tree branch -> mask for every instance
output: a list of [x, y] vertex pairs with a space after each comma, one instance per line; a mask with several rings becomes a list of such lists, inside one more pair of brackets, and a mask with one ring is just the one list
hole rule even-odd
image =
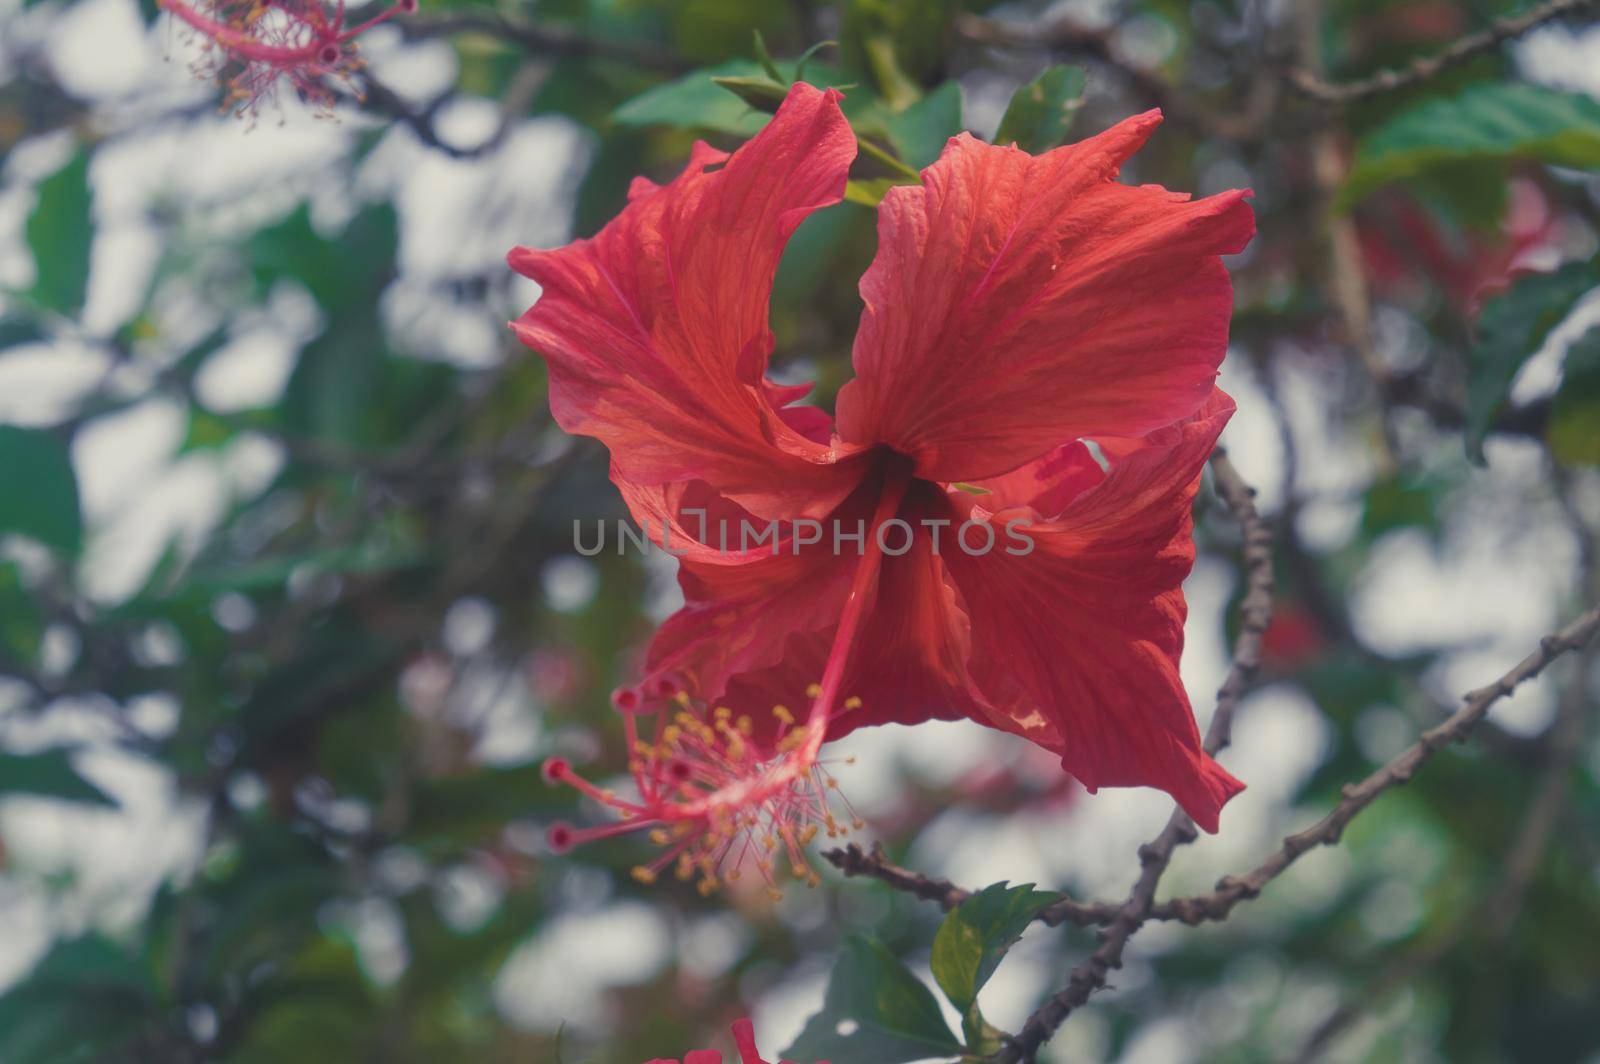
[[[823, 856], [847, 876], [875, 878], [893, 888], [937, 904], [945, 911], [953, 909], [971, 896], [971, 892], [943, 878], [928, 876], [891, 863], [879, 844], [869, 852], [854, 842], [845, 847], [825, 852]], [[1064, 899], [1041, 911], [1035, 919], [1050, 927], [1069, 923], [1079, 926], [1093, 926], [1109, 923], [1121, 909], [1120, 903], [1106, 902], [1087, 903]]]
[[1345, 785], [1340, 802], [1317, 823], [1297, 834], [1286, 837], [1278, 850], [1249, 873], [1223, 878], [1212, 893], [1167, 902], [1173, 918], [1191, 924], [1225, 919], [1238, 902], [1254, 896], [1311, 848], [1338, 843], [1347, 824], [1383, 792], [1408, 781], [1420, 767], [1442, 747], [1465, 738], [1486, 715], [1495, 702], [1511, 694], [1518, 685], [1538, 675], [1560, 655], [1584, 646], [1600, 628], [1600, 606], [1593, 607], [1562, 629], [1542, 639], [1538, 648], [1496, 681], [1467, 695], [1462, 706], [1437, 726], [1423, 733], [1417, 742], [1359, 782]]
[[1337, 84], [1326, 82], [1313, 70], [1302, 68], [1290, 72], [1288, 81], [1301, 94], [1324, 104], [1343, 105], [1412, 86], [1435, 77], [1447, 69], [1522, 36], [1536, 27], [1559, 18], [1600, 6], [1600, 0], [1548, 0], [1523, 14], [1497, 20], [1484, 30], [1460, 38], [1438, 54], [1419, 58], [1398, 69], [1387, 69], [1363, 79]]
[[1225, 139], [1244, 140], [1257, 134], [1275, 99], [1273, 91], [1253, 93], [1244, 109], [1212, 110], [1196, 103], [1191, 93], [1150, 70], [1129, 61], [1115, 51], [1111, 29], [1086, 26], [1069, 17], [1034, 23], [1013, 22], [967, 14], [955, 21], [956, 32], [974, 43], [1034, 48], [1089, 59], [1117, 71], [1140, 98], [1148, 100], [1177, 121]]
[[461, 33], [478, 32], [513, 45], [531, 56], [555, 58], [589, 58], [617, 60], [663, 73], [682, 73], [691, 67], [686, 61], [673, 53], [648, 43], [586, 36], [575, 31], [481, 9], [464, 9], [450, 12], [420, 12], [394, 22], [407, 40], [429, 39]]
[[[989, 1059], [997, 1064], [1032, 1062], [1038, 1050], [1075, 1009], [1085, 1003], [1096, 990], [1104, 986], [1111, 971], [1121, 967], [1123, 952], [1130, 937], [1152, 917], [1154, 894], [1176, 848], [1197, 838], [1198, 830], [1181, 808], [1175, 808], [1162, 833], [1138, 850], [1141, 872], [1129, 895], [1102, 931], [1098, 948], [1069, 974], [1067, 987], [1051, 997], [1030, 1016], [1019, 1033]], [[1212, 756], [1229, 746], [1233, 716], [1246, 685], [1260, 667], [1263, 634], [1272, 615], [1273, 575], [1270, 530], [1254, 508], [1253, 492], [1231, 464], [1223, 448], [1218, 448], [1211, 461], [1216, 487], [1243, 530], [1247, 592], [1241, 604], [1242, 625], [1235, 642], [1230, 670], [1217, 695], [1217, 705], [1202, 745]]]

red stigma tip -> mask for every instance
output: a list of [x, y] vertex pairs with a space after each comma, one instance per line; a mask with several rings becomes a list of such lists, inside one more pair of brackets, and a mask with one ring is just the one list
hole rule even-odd
[[396, 5], [401, 12], [409, 14], [415, 12], [418, 7], [418, 0], [398, 0]]
[[612, 693], [612, 702], [615, 708], [626, 713], [636, 713], [642, 708], [642, 699], [638, 689], [634, 687], [619, 687]]
[[569, 824], [562, 822], [557, 822], [548, 828], [546, 834], [546, 842], [552, 852], [557, 855], [561, 855], [570, 851], [575, 843], [575, 829]]
[[331, 65], [337, 63], [341, 55], [341, 49], [335, 44], [330, 43], [322, 47], [319, 52], [319, 58], [324, 64]]
[[672, 699], [684, 690], [683, 686], [674, 675], [667, 673], [662, 673], [651, 678], [648, 682], [649, 691], [654, 697], [662, 699]]
[[542, 777], [547, 783], [554, 784], [564, 781], [570, 773], [570, 764], [565, 758], [553, 757], [546, 760], [543, 764], [541, 770]]

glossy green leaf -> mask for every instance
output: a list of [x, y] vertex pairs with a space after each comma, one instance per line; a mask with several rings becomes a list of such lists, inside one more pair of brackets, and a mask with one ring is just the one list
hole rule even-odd
[[869, 207], [876, 208], [889, 190], [899, 185], [911, 184], [910, 180], [885, 177], [877, 178], [849, 180], [847, 183], [844, 197], [847, 201]]
[[1553, 403], [1546, 435], [1553, 455], [1562, 463], [1600, 466], [1600, 327], [1586, 333], [1572, 344], [1566, 353], [1562, 382]]
[[92, 221], [92, 195], [88, 180], [89, 154], [80, 150], [63, 168], [41, 182], [36, 206], [27, 219], [26, 236], [36, 264], [36, 278], [30, 295], [42, 306], [74, 319], [82, 308], [87, 290], [93, 232]]
[[827, 1060], [834, 1064], [885, 1064], [955, 1056], [964, 1048], [946, 1024], [935, 996], [881, 944], [871, 938], [853, 934], [845, 937], [829, 981], [822, 1010], [810, 1018], [797, 1041], [781, 1056], [798, 1060]]
[[1573, 263], [1551, 273], [1524, 275], [1511, 288], [1486, 304], [1478, 323], [1477, 338], [1469, 353], [1471, 375], [1467, 383], [1467, 449], [1476, 458], [1481, 458], [1482, 443], [1520, 368], [1537, 352], [1551, 330], [1565, 318], [1577, 300], [1600, 284], [1600, 270], [1594, 261]]
[[0, 794], [24, 794], [89, 804], [115, 807], [117, 803], [103, 791], [78, 773], [65, 749], [56, 748], [29, 754], [13, 754], [0, 752]]
[[1455, 97], [1430, 100], [1405, 111], [1363, 139], [1338, 200], [1340, 207], [1350, 206], [1385, 184], [1418, 176], [1445, 167], [1489, 159], [1530, 159], [1554, 165], [1584, 169], [1600, 169], [1600, 102], [1588, 96], [1519, 83], [1497, 83], [1472, 87]]
[[678, 79], [653, 88], [625, 102], [612, 113], [613, 121], [625, 126], [661, 125], [741, 136], [751, 136], [765, 125], [769, 114], [755, 108], [741, 95], [733, 93], [717, 79], [732, 79], [738, 82], [769, 80], [758, 62], [736, 60], [694, 71]]
[[1035, 890], [1032, 883], [1011, 887], [1002, 881], [977, 892], [948, 914], [936, 934], [932, 948], [931, 965], [935, 979], [955, 1006], [964, 1012], [975, 1002], [978, 993], [992, 975], [1010, 947], [1018, 941], [1040, 910], [1061, 899], [1058, 893]]
[[1083, 101], [1087, 79], [1083, 68], [1056, 64], [1048, 68], [1037, 77], [1016, 90], [1004, 114], [994, 140], [997, 145], [1014, 144], [1025, 151], [1037, 153], [1056, 147], [1064, 142], [1072, 122]]
[[0, 1059], [9, 1064], [99, 1064], [106, 1061], [135, 1059], [126, 1042], [155, 1017], [149, 975], [135, 957], [104, 936], [91, 934], [56, 943], [24, 979], [0, 996]]
[[48, 431], [0, 425], [0, 536], [10, 533], [21, 533], [69, 554], [77, 552], [82, 544], [82, 523], [77, 482], [66, 446], [57, 436]]
[[788, 86], [765, 75], [758, 76], [712, 77], [713, 82], [742, 100], [753, 110], [770, 114], [775, 112], [787, 95]]
[[[615, 109], [610, 117], [619, 125], [631, 127], [662, 126], [747, 137], [760, 131], [800, 71], [799, 62], [782, 60], [773, 63], [781, 77], [774, 79], [759, 62], [735, 60], [710, 67], [702, 68], [633, 97]], [[840, 85], [846, 81], [836, 69], [808, 58], [804, 70], [808, 82], [819, 86]]]
[[889, 116], [886, 121], [889, 137], [901, 159], [915, 168], [927, 166], [938, 158], [949, 138], [962, 131], [962, 99], [959, 86], [954, 81], [947, 81], [904, 110]]

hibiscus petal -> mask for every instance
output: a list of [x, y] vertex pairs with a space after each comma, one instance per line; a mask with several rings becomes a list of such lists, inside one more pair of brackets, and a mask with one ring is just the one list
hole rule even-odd
[[780, 416], [774, 405], [788, 400], [763, 377], [773, 340], [766, 321], [772, 283], [784, 244], [809, 212], [841, 200], [856, 142], [838, 106], [839, 92], [797, 84], [768, 126], [730, 156], [699, 143], [682, 175], [664, 187], [636, 180], [627, 207], [595, 237], [554, 250], [517, 248], [508, 256], [512, 267], [541, 284], [541, 297], [512, 327], [549, 364], [551, 411], [565, 431], [595, 436], [606, 443], [624, 477], [645, 484], [698, 478], [756, 511], [776, 516], [823, 513], [847, 494], [861, 474], [857, 463], [836, 464], [843, 455], [815, 436], [814, 414]]
[[[777, 547], [764, 546], [739, 554], [701, 544], [677, 545], [699, 532], [699, 509], [710, 512], [713, 537], [720, 524], [716, 502], [691, 486], [644, 489], [624, 483], [624, 494], [635, 514], [657, 529], [663, 519], [671, 523], [674, 550], [681, 550], [679, 580], [687, 603], [660, 628], [647, 655], [650, 672], [672, 672], [702, 700], [719, 700], [752, 717], [757, 742], [767, 743], [775, 726], [769, 708], [781, 704], [799, 716], [810, 701], [806, 691], [821, 679], [861, 549], [873, 536], [868, 520], [878, 485], [871, 480], [833, 516], [805, 534], [821, 540], [797, 549], [789, 529]], [[860, 726], [957, 718], [971, 714], [973, 694], [964, 669], [970, 642], [955, 590], [948, 583], [923, 519], [944, 519], [940, 546], [948, 546], [954, 533], [949, 506], [934, 486], [914, 484], [897, 517], [905, 526], [887, 529], [883, 540], [894, 553], [885, 557], [853, 646], [829, 734], [834, 739]], [[686, 518], [686, 504], [697, 512]]]
[[[1203, 466], [1235, 404], [1218, 389], [1193, 419], [1149, 435], [1144, 446], [1113, 464], [1104, 482], [1080, 495], [1057, 520], [1028, 529], [1035, 546], [1030, 555], [946, 553], [945, 560], [964, 597], [973, 630], [972, 676], [989, 703], [989, 723], [1025, 736], [1061, 755], [1063, 766], [1092, 791], [1102, 786], [1155, 786], [1172, 795], [1204, 830], [1216, 831], [1220, 808], [1242, 785], [1205, 754], [1178, 671], [1186, 606], [1180, 585], [1193, 566], [1192, 507]], [[986, 517], [980, 498], [973, 509], [974, 518]]]
[[1048, 520], [1061, 513], [1079, 494], [1101, 482], [1107, 474], [1082, 440], [1064, 445], [1000, 477], [986, 479], [972, 484], [984, 496], [977, 501], [988, 510], [995, 511], [1016, 507], [1028, 507], [1040, 518]]
[[916, 475], [935, 481], [972, 481], [998, 476], [1070, 440], [1101, 435], [1140, 435], [1194, 413], [1209, 394], [1226, 346], [1232, 303], [1231, 282], [1218, 256], [1242, 250], [1255, 227], [1242, 190], [1194, 201], [1156, 186], [1127, 186], [1114, 182], [1119, 166], [1144, 143], [1161, 118], [1153, 111], [1127, 120], [1096, 137], [1037, 156], [963, 136], [951, 139], [940, 160], [923, 172], [924, 184], [891, 189], [879, 208], [879, 250], [860, 287], [865, 306], [853, 353], [857, 377], [840, 391], [836, 410], [841, 437], [860, 443], [885, 443], [916, 460]]

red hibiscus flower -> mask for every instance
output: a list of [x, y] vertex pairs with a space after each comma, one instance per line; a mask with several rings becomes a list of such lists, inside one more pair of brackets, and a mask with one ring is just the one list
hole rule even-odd
[[[747, 1019], [740, 1019], [733, 1023], [732, 1030], [739, 1053], [739, 1064], [769, 1064], [759, 1054], [756, 1048], [751, 1021]], [[683, 1064], [722, 1064], [722, 1053], [712, 1050], [697, 1050], [688, 1052], [683, 1059]], [[645, 1064], [680, 1064], [676, 1059], [656, 1058]], [[783, 1060], [777, 1064], [794, 1064], [794, 1062]], [[820, 1061], [816, 1064], [828, 1064], [828, 1061]]]
[[[774, 340], [766, 322], [772, 282], [785, 241], [810, 212], [841, 200], [856, 144], [833, 91], [797, 84], [766, 129], [730, 155], [697, 143], [685, 172], [665, 187], [636, 179], [627, 208], [595, 237], [554, 250], [514, 249], [509, 263], [543, 288], [537, 303], [512, 326], [549, 364], [551, 409], [564, 430], [599, 437], [612, 453], [612, 475], [637, 520], [679, 553], [686, 604], [655, 636], [643, 685], [618, 693], [630, 727], [640, 802], [622, 802], [558, 767], [552, 772], [621, 812], [625, 822], [594, 833], [667, 825], [665, 836], [699, 839], [686, 858], [703, 865], [755, 805], [781, 817], [815, 805], [802, 786], [822, 742], [864, 725], [967, 717], [1045, 746], [1086, 786], [1153, 786], [1169, 792], [1206, 831], [1241, 784], [1205, 754], [1178, 672], [1186, 605], [1180, 587], [1194, 560], [1191, 508], [1203, 466], [1234, 405], [1214, 384], [1227, 342], [1233, 290], [1219, 256], [1240, 251], [1254, 233], [1244, 190], [1198, 200], [1159, 187], [1118, 184], [1117, 171], [1160, 124], [1158, 111], [1135, 116], [1095, 137], [1036, 156], [958, 135], [917, 185], [891, 189], [878, 210], [879, 252], [859, 285], [865, 306], [852, 355], [857, 376], [839, 392], [836, 422], [765, 376]], [[638, 741], [632, 717], [667, 700], [688, 708], [658, 716], [654, 741]], [[776, 541], [750, 545], [732, 531], [778, 523]], [[801, 724], [783, 707], [810, 702]], [[560, 844], [591, 836], [562, 827]]]

